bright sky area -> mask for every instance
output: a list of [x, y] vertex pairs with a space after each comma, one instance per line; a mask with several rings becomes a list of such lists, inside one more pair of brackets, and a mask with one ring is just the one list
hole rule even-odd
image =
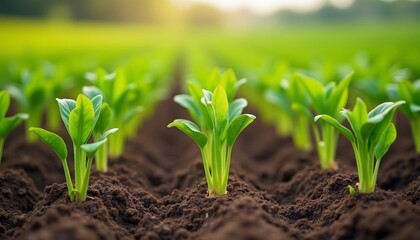
[[309, 11], [318, 9], [321, 6], [327, 1], [331, 2], [335, 6], [343, 8], [347, 7], [352, 4], [354, 0], [173, 0], [174, 3], [180, 6], [186, 6], [190, 5], [194, 3], [201, 3], [211, 5], [220, 9], [226, 12], [231, 12], [236, 11], [242, 9], [246, 9], [256, 14], [263, 15], [270, 14], [278, 10], [283, 9], [288, 9], [301, 12]]

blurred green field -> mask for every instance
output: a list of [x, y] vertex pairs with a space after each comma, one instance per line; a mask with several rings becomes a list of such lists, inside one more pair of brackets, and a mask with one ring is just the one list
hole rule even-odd
[[90, 55], [108, 53], [124, 53], [137, 49], [146, 49], [172, 45], [182, 49], [197, 46], [203, 47], [210, 52], [214, 47], [231, 51], [240, 51], [244, 48], [249, 51], [270, 56], [277, 56], [285, 58], [292, 62], [301, 63], [316, 58], [329, 58], [339, 61], [345, 61], [356, 53], [362, 51], [375, 55], [405, 60], [410, 63], [414, 63], [419, 54], [420, 46], [416, 40], [420, 38], [420, 28], [416, 22], [403, 21], [399, 22], [386, 22], [366, 23], [362, 22], [301, 25], [289, 25], [277, 27], [253, 28], [218, 27], [206, 28], [168, 27], [129, 25], [83, 22], [74, 23], [70, 22], [54, 22], [42, 20], [0, 18], [0, 42], [1, 58], [5, 60], [20, 57], [35, 55], [40, 58], [61, 54], [91, 53]]

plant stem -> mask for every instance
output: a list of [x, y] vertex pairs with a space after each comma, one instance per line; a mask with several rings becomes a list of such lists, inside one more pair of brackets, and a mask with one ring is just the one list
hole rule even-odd
[[335, 159], [336, 150], [337, 146], [338, 139], [338, 135], [335, 130], [332, 126], [326, 123], [321, 123], [322, 140], [320, 136], [317, 128], [314, 128], [314, 133], [317, 143], [317, 149], [322, 169], [332, 169], [336, 168]]
[[50, 106], [50, 107], [47, 114], [47, 126], [52, 130], [56, 130], [59, 128], [60, 124], [60, 118], [59, 111], [56, 107], [55, 104], [54, 106]]
[[1, 165], [3, 154], [4, 146], [5, 138], [0, 138], [0, 163]]
[[107, 172], [108, 166], [107, 148], [107, 144], [105, 143], [100, 146], [95, 154], [96, 168], [99, 171], [104, 173]]
[[81, 187], [79, 191], [78, 192], [78, 197], [77, 201], [82, 202], [86, 200], [87, 194], [87, 188], [88, 190], [90, 172], [93, 159], [93, 156], [92, 156], [88, 158], [88, 162], [86, 168], [86, 169], [83, 175], [83, 182]]
[[112, 134], [108, 137], [109, 145], [109, 156], [116, 158], [122, 155], [122, 153], [124, 149], [124, 130], [121, 128], [119, 128], [120, 130], [113, 134]]
[[78, 192], [79, 192], [81, 185], [82, 187], [83, 182], [85, 163], [85, 154], [83, 150], [80, 146], [73, 145], [74, 149], [74, 165], [75, 183], [75, 187]]
[[70, 173], [68, 166], [67, 161], [66, 159], [62, 159], [62, 163], [65, 174], [66, 182], [70, 198], [70, 199], [73, 203], [74, 199], [74, 195], [73, 191], [74, 189]]
[[40, 113], [33, 111], [32, 113], [31, 111], [29, 117], [25, 123], [26, 125], [26, 138], [29, 143], [33, 143], [37, 141], [38, 140], [37, 136], [28, 130], [31, 127], [40, 127], [41, 117]]
[[310, 136], [309, 125], [307, 117], [301, 114], [297, 114], [296, 117], [292, 135], [294, 143], [296, 147], [307, 152], [311, 151], [312, 145], [311, 146]]
[[368, 149], [367, 143], [363, 143], [358, 145], [358, 149], [354, 149], [355, 151], [356, 158], [357, 162], [358, 173], [359, 179], [359, 184], [358, 188], [360, 193], [372, 193], [374, 190], [374, 185], [371, 178], [373, 174], [374, 155], [374, 151]]
[[416, 153], [420, 154], [420, 115], [419, 117], [416, 113], [410, 121], [411, 129]]

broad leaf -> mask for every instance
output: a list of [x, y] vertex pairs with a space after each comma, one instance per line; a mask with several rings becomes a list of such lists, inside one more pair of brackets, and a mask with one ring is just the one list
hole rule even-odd
[[392, 118], [396, 108], [400, 105], [404, 104], [404, 101], [399, 101], [397, 102], [389, 102], [383, 103], [379, 105], [371, 111], [368, 115], [368, 121], [362, 125], [361, 132], [363, 140], [364, 139], [370, 138], [372, 144], [377, 141], [382, 133], [388, 125]]
[[0, 120], [0, 137], [4, 138], [23, 121], [28, 119], [29, 115], [24, 113], [20, 113], [10, 117], [6, 117]]
[[314, 123], [314, 117], [312, 113], [309, 109], [310, 108], [306, 107], [299, 103], [296, 102], [292, 104], [292, 108], [293, 112], [297, 113], [301, 113], [302, 114], [306, 117], [308, 118], [311, 123]]
[[7, 91], [0, 91], [0, 120], [5, 117], [10, 105], [10, 93]]
[[385, 131], [382, 133], [377, 145], [375, 149], [375, 157], [378, 159], [382, 159], [382, 158], [388, 151], [393, 142], [396, 140], [397, 134], [395, 126], [392, 122], [391, 124], [389, 124]]
[[118, 131], [118, 128], [114, 128], [110, 129], [106, 131], [101, 135], [100, 140], [106, 139], [110, 134], [113, 134]]
[[226, 93], [224, 88], [220, 85], [218, 86], [217, 86], [213, 94], [212, 98], [212, 102], [215, 109], [215, 113], [217, 121], [219, 122], [223, 122], [227, 117], [227, 113], [229, 106], [229, 105]]
[[[94, 108], [91, 101], [87, 97], [80, 93], [76, 102], [76, 108], [70, 113], [69, 120], [69, 132], [74, 144], [79, 146], [86, 143], [89, 137], [94, 126]], [[102, 98], [99, 95], [98, 97]]]
[[192, 96], [184, 94], [181, 94], [174, 97], [174, 101], [183, 107], [186, 108], [192, 117], [194, 121], [199, 122], [201, 122], [200, 115], [200, 110], [193, 98]]
[[74, 100], [70, 99], [58, 99], [57, 97], [56, 101], [57, 100], [59, 106], [60, 114], [65, 126], [69, 133], [70, 133], [69, 125], [69, 121], [70, 113], [76, 106], [76, 102]]
[[254, 115], [248, 114], [243, 114], [234, 119], [230, 124], [227, 131], [227, 144], [231, 146], [232, 146], [235, 141], [239, 135], [248, 125], [254, 121], [256, 117]]
[[85, 144], [81, 145], [81, 147], [86, 153], [88, 158], [90, 158], [94, 156], [94, 155], [101, 145], [103, 145], [107, 140], [106, 138], [99, 141], [92, 143]]
[[247, 105], [248, 104], [246, 99], [242, 98], [238, 98], [240, 99], [236, 99], [229, 104], [229, 120], [230, 122], [238, 116], [242, 114], [243, 110]]
[[107, 103], [103, 103], [101, 107], [101, 112], [97, 123], [94, 128], [96, 133], [100, 133], [101, 134], [107, 129], [108, 129], [113, 119], [113, 114], [112, 110]]
[[335, 128], [342, 134], [351, 142], [354, 143], [355, 141], [354, 134], [353, 136], [352, 132], [341, 124], [335, 119], [328, 115], [317, 115], [316, 117], [315, 115], [314, 121], [316, 122], [321, 119], [322, 120], [326, 122]]
[[309, 77], [300, 74], [298, 75], [297, 76], [297, 80], [300, 81], [303, 86], [308, 93], [311, 98], [313, 103], [314, 103], [315, 110], [319, 113], [323, 113], [324, 111], [323, 107], [324, 103], [324, 88], [322, 84], [318, 81]]
[[40, 128], [35, 128], [31, 127], [33, 128], [29, 128], [29, 131], [37, 135], [41, 140], [42, 141], [51, 147], [57, 154], [60, 158], [61, 160], [65, 160], [67, 157], [67, 150], [66, 145], [64, 141], [61, 137], [56, 134]]
[[368, 121], [368, 116], [367, 109], [366, 105], [362, 99], [358, 98], [357, 97], [356, 103], [352, 111], [345, 110], [345, 109], [341, 111], [341, 114], [346, 117], [351, 126], [351, 127], [354, 131], [356, 135], [360, 133], [360, 128], [361, 130], [362, 125]]
[[90, 99], [92, 106], [93, 104], [94, 114], [94, 118], [93, 127], [95, 126], [100, 116], [102, 103], [103, 98], [102, 95], [96, 95], [91, 101]]
[[123, 122], [127, 122], [131, 120], [132, 118], [136, 116], [144, 110], [144, 108], [140, 106], [136, 106], [138, 107], [135, 107], [126, 112], [123, 117]]
[[207, 142], [207, 138], [199, 129], [197, 125], [190, 121], [182, 119], [176, 119], [166, 127], [169, 127], [167, 128], [176, 127], [183, 132], [193, 139], [198, 145], [201, 149], [203, 149]]
[[84, 86], [82, 89], [82, 93], [88, 97], [88, 98], [92, 100], [92, 99], [98, 95], [100, 95], [104, 96], [104, 95], [100, 89], [94, 86]]

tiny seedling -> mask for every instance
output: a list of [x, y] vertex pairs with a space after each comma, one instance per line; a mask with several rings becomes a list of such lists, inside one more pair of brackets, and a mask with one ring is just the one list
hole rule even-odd
[[[375, 188], [380, 163], [383, 157], [388, 151], [391, 144], [395, 141], [397, 132], [392, 122], [395, 111], [397, 107], [405, 103], [404, 101], [392, 102], [386, 102], [379, 105], [368, 113], [366, 105], [362, 99], [358, 98], [352, 112], [344, 109], [340, 112], [349, 123], [352, 131], [341, 124], [338, 120], [331, 116], [327, 115], [319, 115], [315, 117], [315, 121], [323, 121], [329, 124], [339, 131], [344, 136], [349, 140], [352, 145], [355, 155], [359, 178], [358, 189], [359, 193], [372, 193]], [[349, 188], [352, 195], [354, 195], [355, 191]]]
[[76, 101], [69, 99], [57, 99], [61, 117], [73, 143], [74, 157], [74, 169], [75, 181], [73, 186], [73, 184], [69, 169], [67, 162], [68, 151], [64, 140], [56, 134], [40, 128], [30, 128], [29, 130], [37, 135], [40, 139], [51, 147], [57, 154], [61, 160], [64, 170], [69, 195], [71, 201], [75, 201], [82, 202], [86, 200], [91, 167], [93, 159], [98, 148], [106, 142], [109, 134], [114, 133], [117, 129], [112, 129], [105, 132], [98, 141], [91, 143], [87, 143], [100, 117], [102, 101], [102, 96], [98, 95], [91, 100], [83, 94], [79, 94]]
[[413, 82], [407, 80], [403, 80], [397, 83], [389, 85], [388, 90], [391, 99], [396, 100], [404, 100], [407, 104], [401, 106], [401, 109], [406, 116], [409, 120], [414, 141], [415, 149], [416, 153], [420, 153], [420, 79]]
[[[195, 123], [191, 121], [182, 119], [177, 119], [168, 125], [168, 127], [176, 127], [193, 139], [199, 147], [201, 151], [205, 174], [207, 182], [209, 196], [214, 197], [224, 196], [227, 192], [227, 188], [232, 150], [233, 145], [238, 136], [248, 125], [254, 121], [255, 116], [248, 114], [242, 114], [243, 110], [247, 105], [247, 100], [240, 98], [232, 101], [235, 92], [243, 80], [237, 82], [234, 75], [226, 76], [222, 78], [221, 84], [216, 87], [213, 92], [201, 88], [196, 84], [190, 82], [188, 86], [190, 95], [183, 94], [175, 97], [175, 101], [188, 110]], [[227, 90], [222, 85], [226, 86]]]
[[10, 105], [10, 93], [7, 91], [0, 91], [0, 164], [1, 164], [4, 146], [5, 140], [6, 138], [12, 130], [16, 128], [21, 122], [27, 119], [28, 119], [28, 114], [23, 113], [19, 113], [13, 116], [7, 117], [6, 116], [8, 110]]
[[326, 169], [335, 169], [337, 166], [335, 160], [336, 151], [338, 142], [338, 133], [333, 126], [323, 121], [321, 121], [318, 125], [313, 121], [314, 117], [313, 111], [317, 115], [325, 114], [331, 116], [341, 122], [340, 120], [344, 120], [339, 111], [346, 106], [348, 97], [348, 88], [352, 74], [349, 74], [341, 81], [337, 85], [336, 82], [331, 82], [324, 86], [321, 82], [303, 75], [299, 75], [297, 79], [304, 87], [312, 101], [311, 107], [306, 107], [298, 103], [293, 104], [294, 109], [300, 111], [306, 115], [312, 124], [318, 155], [320, 162], [321, 168]]

